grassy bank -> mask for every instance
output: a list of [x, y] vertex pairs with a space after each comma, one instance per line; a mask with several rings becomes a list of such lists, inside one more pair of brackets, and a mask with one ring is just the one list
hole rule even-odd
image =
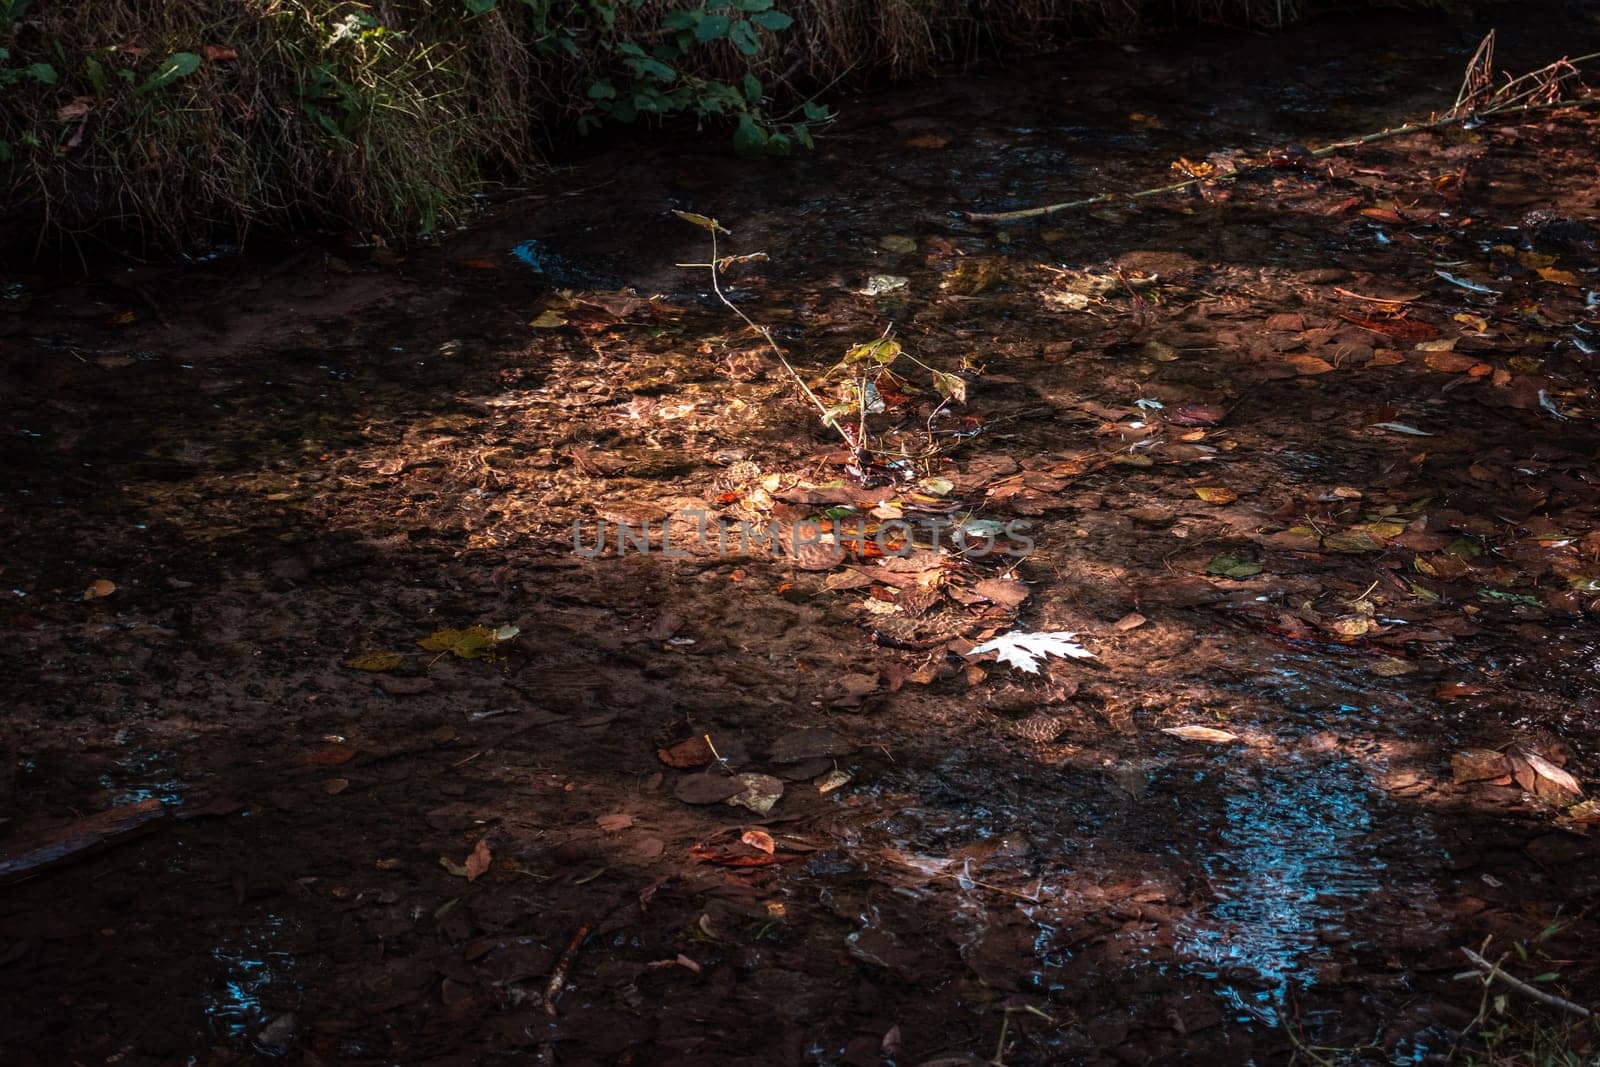
[[945, 64], [999, 48], [1034, 48], [1070, 36], [1127, 34], [1155, 19], [1262, 25], [1300, 14], [1298, 0], [708, 0], [370, 0], [97, 0], [92, 4], [0, 0], [0, 175], [6, 202], [0, 245], [44, 249], [110, 243], [174, 251], [299, 225], [335, 225], [388, 236], [432, 232], [460, 215], [488, 179], [526, 175], [568, 138], [603, 126], [682, 119], [746, 152], [783, 153], [807, 146], [827, 111], [810, 97], [825, 87], [928, 74]]

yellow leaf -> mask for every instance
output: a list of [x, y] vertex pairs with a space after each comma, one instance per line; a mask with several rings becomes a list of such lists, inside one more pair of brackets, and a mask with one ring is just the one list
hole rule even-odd
[[531, 328], [544, 329], [554, 329], [566, 325], [568, 320], [557, 312], [553, 310], [546, 310], [528, 324]]
[[348, 668], [365, 671], [380, 672], [392, 670], [400, 666], [404, 660], [404, 653], [392, 651], [377, 651], [356, 656], [344, 661], [343, 665]]
[[967, 385], [965, 380], [956, 375], [943, 372], [933, 372], [933, 385], [944, 399], [961, 403], [965, 403], [967, 398]]
[[1236, 492], [1226, 487], [1198, 487], [1194, 489], [1196, 496], [1204, 502], [1216, 505], [1223, 505], [1231, 503], [1237, 500], [1238, 496]]
[[418, 642], [419, 647], [427, 651], [451, 654], [461, 659], [474, 659], [488, 657], [498, 642], [495, 631], [485, 626], [476, 626], [465, 629], [444, 628]]
[[684, 221], [708, 230], [714, 233], [719, 232], [726, 234], [730, 233], [713, 218], [696, 213], [674, 210], [673, 214]]
[[1571, 272], [1550, 267], [1543, 267], [1538, 269], [1537, 273], [1546, 281], [1567, 286], [1578, 286], [1579, 282], [1575, 275]]
[[1183, 157], [1181, 157], [1170, 165], [1171, 169], [1188, 177], [1203, 179], [1211, 177], [1215, 174], [1216, 169], [1214, 164], [1207, 162], [1195, 162]]

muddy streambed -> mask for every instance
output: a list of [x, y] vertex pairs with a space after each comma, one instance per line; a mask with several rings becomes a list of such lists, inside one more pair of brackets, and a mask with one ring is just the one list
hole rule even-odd
[[[1596, 788], [1600, 553], [1594, 353], [1600, 346], [1600, 199], [1592, 108], [1394, 140], [1310, 166], [1291, 151], [1447, 107], [1484, 25], [1386, 17], [1266, 38], [1213, 36], [1092, 50], [851, 101], [814, 155], [759, 163], [669, 144], [602, 153], [446, 243], [405, 253], [313, 240], [279, 258], [8, 281], [0, 311], [5, 706], [0, 851], [9, 857], [66, 821], [121, 805], [160, 802], [165, 817], [71, 864], [0, 887], [0, 1046], [13, 1063], [839, 1063], [1283, 1062], [1314, 1045], [1323, 1061], [1423, 1062], [1478, 1053], [1479, 983], [1455, 980], [1469, 946], [1578, 1003], [1594, 1004], [1600, 855], [1579, 790]], [[908, 355], [963, 382], [965, 402], [946, 406], [914, 363], [879, 381], [873, 441], [906, 454], [854, 479], [850, 458], [693, 270], [707, 244], [673, 209], [716, 216], [733, 232], [720, 251], [771, 257], [727, 272], [731, 294], [812, 378], [890, 325]], [[976, 558], [921, 538], [911, 552], [729, 556], [687, 534], [686, 514], [785, 530], [809, 518], [1025, 525], [1032, 552]], [[1282, 163], [1213, 189], [999, 230], [961, 215], [1162, 183], [1177, 159], [1220, 168], [1276, 155]], [[1499, 30], [1502, 63], [1523, 69], [1600, 40], [1590, 12], [1536, 11]], [[1015, 632], [1068, 632], [1094, 659], [1050, 658], [1031, 674], [972, 649]], [[601, 522], [685, 533], [674, 552], [586, 551]], [[1572, 1020], [1514, 998], [1511, 1023], [1552, 1033]]]

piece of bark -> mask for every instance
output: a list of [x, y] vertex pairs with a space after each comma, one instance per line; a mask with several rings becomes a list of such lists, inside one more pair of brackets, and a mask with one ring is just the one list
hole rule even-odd
[[0, 855], [0, 884], [21, 880], [76, 860], [153, 828], [166, 814], [162, 801], [153, 798], [116, 807], [36, 835], [32, 839], [13, 843], [9, 849]]

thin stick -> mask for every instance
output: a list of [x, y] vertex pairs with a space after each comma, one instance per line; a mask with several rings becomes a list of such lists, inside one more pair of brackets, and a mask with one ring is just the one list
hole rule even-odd
[[[546, 1016], [553, 1020], [557, 1018], [556, 1004], [564, 987], [569, 969], [591, 929], [591, 923], [583, 923], [574, 935], [557, 963], [546, 986], [543, 1009]], [[545, 1042], [541, 1045], [538, 1063], [549, 1065], [554, 1063], [555, 1023], [552, 1021], [550, 1031]]]
[[1476, 952], [1465, 947], [1459, 949], [1474, 966], [1484, 973], [1484, 981], [1486, 985], [1496, 978], [1527, 996], [1547, 1005], [1558, 1008], [1586, 1019], [1594, 1016], [1590, 1010], [1573, 1002], [1538, 989], [1527, 983], [1508, 974]]
[[1003, 1016], [1001, 1028], [995, 1054], [990, 1063], [993, 1067], [1006, 1067], [1003, 1058], [1009, 1025], [1010, 1010], [1008, 1008]]
[[959, 883], [963, 881], [968, 882], [975, 886], [1033, 904], [1040, 904], [1040, 898], [1036, 895], [1029, 895], [1013, 890], [981, 881], [960, 872], [940, 872], [939, 876], [951, 878]]
[[707, 227], [711, 235], [712, 251], [709, 267], [713, 290], [718, 300], [754, 331], [761, 336], [794, 382], [817, 409], [824, 424], [834, 429], [852, 450], [858, 447], [847, 432], [804, 380], [773, 339], [769, 328], [756, 323], [730, 300], [721, 288], [718, 269], [717, 238], [718, 226], [714, 218]]

